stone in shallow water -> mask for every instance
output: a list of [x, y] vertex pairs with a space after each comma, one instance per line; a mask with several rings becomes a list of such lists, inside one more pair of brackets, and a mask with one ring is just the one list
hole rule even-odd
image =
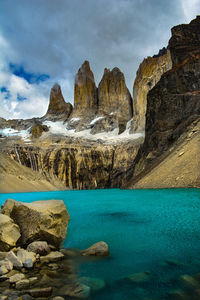
[[90, 293], [91, 288], [89, 286], [76, 282], [78, 283], [74, 283], [63, 286], [63, 288], [61, 288], [59, 292], [60, 294], [65, 296], [74, 297], [80, 299], [84, 299], [88, 298], [88, 297]]
[[182, 282], [187, 286], [189, 287], [196, 288], [194, 287], [199, 288], [200, 286], [200, 285], [197, 280], [193, 277], [188, 275], [182, 275], [181, 278]]
[[82, 277], [79, 280], [81, 283], [86, 285], [90, 287], [91, 289], [91, 291], [96, 292], [102, 289], [106, 286], [106, 284], [104, 280], [99, 278]]
[[102, 241], [98, 242], [94, 244], [85, 250], [81, 251], [81, 254], [84, 256], [109, 256], [109, 249], [107, 243], [106, 243]]
[[29, 290], [28, 292], [31, 296], [36, 298], [39, 297], [50, 297], [52, 295], [53, 289], [52, 287], [47, 287], [45, 288], [37, 288]]
[[138, 272], [140, 273], [136, 273], [126, 278], [129, 281], [133, 283], [143, 283], [149, 281], [151, 279], [151, 275], [150, 272]]
[[64, 257], [64, 256], [61, 252], [57, 251], [52, 251], [52, 252], [45, 256], [41, 256], [40, 259], [41, 263], [44, 262], [48, 263], [55, 262], [62, 260]]

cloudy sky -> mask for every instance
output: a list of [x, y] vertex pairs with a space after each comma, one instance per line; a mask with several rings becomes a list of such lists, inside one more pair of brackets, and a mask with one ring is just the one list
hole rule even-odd
[[9, 118], [26, 118], [44, 115], [47, 109], [50, 89], [56, 81], [61, 85], [65, 101], [73, 103], [73, 87], [75, 75], [78, 69], [85, 60], [89, 60], [96, 79], [96, 85], [100, 81], [104, 68], [119, 67], [125, 75], [126, 81], [131, 93], [134, 79], [138, 67], [143, 58], [157, 53], [160, 48], [166, 46], [171, 35], [170, 28], [181, 23], [187, 23], [198, 14], [200, 14], [200, 0], [64, 0], [0, 0], [0, 17], [1, 21], [0, 30], [0, 117]]

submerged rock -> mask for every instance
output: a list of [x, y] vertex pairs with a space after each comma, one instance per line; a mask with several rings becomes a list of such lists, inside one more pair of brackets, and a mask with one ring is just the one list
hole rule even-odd
[[46, 241], [51, 244], [58, 248], [66, 236], [67, 227], [69, 220], [69, 215], [63, 201], [59, 200], [38, 201], [31, 203], [26, 203], [18, 202], [14, 200], [9, 200], [5, 202], [5, 203], [3, 208], [20, 228], [21, 236], [19, 243], [21, 246], [25, 246], [30, 243], [34, 241], [39, 240]]
[[0, 251], [8, 251], [10, 248], [15, 246], [16, 244], [16, 243], [20, 237], [20, 230], [18, 226], [19, 225], [14, 224], [13, 220], [10, 217], [0, 213]]
[[81, 283], [86, 285], [90, 287], [92, 292], [96, 292], [104, 288], [105, 288], [106, 284], [104, 280], [99, 278], [82, 277], [79, 280]]
[[109, 256], [109, 248], [107, 244], [108, 243], [106, 243], [102, 241], [100, 242], [98, 242], [94, 244], [85, 250], [81, 251], [81, 254], [84, 256]]
[[126, 278], [129, 281], [133, 283], [143, 283], [149, 281], [151, 278], [151, 276], [150, 272], [149, 272], [145, 271], [147, 272], [142, 272], [136, 273]]
[[91, 290], [89, 286], [83, 284], [76, 282], [78, 283], [74, 283], [66, 285], [60, 290], [61, 295], [72, 297], [74, 297], [80, 299], [85, 299], [89, 297], [90, 291]]
[[51, 263], [52, 262], [56, 262], [61, 260], [65, 257], [64, 256], [61, 252], [56, 251], [52, 251], [52, 252], [45, 256], [41, 256], [40, 259], [41, 262]]

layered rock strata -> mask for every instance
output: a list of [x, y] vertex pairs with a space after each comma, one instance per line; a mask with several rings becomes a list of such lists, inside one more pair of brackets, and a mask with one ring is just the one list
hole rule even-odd
[[145, 127], [147, 100], [147, 95], [149, 91], [153, 88], [160, 79], [163, 74], [170, 69], [171, 69], [172, 65], [170, 51], [165, 48], [158, 54], [152, 57], [146, 57], [140, 65], [136, 75], [136, 78], [134, 82], [133, 91], [133, 113], [134, 117], [133, 119], [131, 131], [134, 132], [144, 131]]

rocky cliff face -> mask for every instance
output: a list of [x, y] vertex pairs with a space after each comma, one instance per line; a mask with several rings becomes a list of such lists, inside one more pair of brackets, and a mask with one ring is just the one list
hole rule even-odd
[[49, 119], [54, 120], [63, 119], [64, 121], [68, 119], [73, 109], [73, 107], [71, 103], [66, 103], [62, 94], [60, 85], [56, 84], [52, 87], [50, 94], [50, 100], [48, 109], [45, 117]]
[[134, 116], [132, 124], [132, 132], [145, 131], [145, 122], [146, 118], [145, 117], [146, 113], [147, 101], [147, 95], [149, 91], [153, 88], [160, 79], [163, 74], [170, 69], [171, 69], [172, 65], [170, 51], [164, 48], [159, 54], [152, 57], [145, 58], [140, 65], [136, 75], [136, 78], [134, 82], [133, 91], [133, 114]]
[[73, 141], [66, 138], [64, 138], [55, 144], [55, 139], [51, 140], [47, 139], [31, 145], [20, 144], [14, 144], [7, 146], [2, 150], [9, 154], [9, 156], [20, 164], [28, 167], [44, 176], [47, 180], [52, 181], [52, 179], [57, 178], [66, 188], [75, 189], [83, 189], [121, 187], [126, 181], [126, 170], [131, 166], [136, 155], [141, 141], [131, 141], [118, 144], [105, 145], [99, 142], [93, 143], [82, 140]]
[[90, 68], [89, 62], [85, 61], [82, 65], [75, 77], [74, 94], [74, 108], [76, 112], [80, 112], [83, 110], [87, 111], [88, 110], [96, 110], [97, 108], [97, 90], [93, 73]]
[[199, 118], [200, 112], [200, 75], [199, 71], [200, 67], [200, 50], [197, 46], [200, 42], [200, 35], [196, 34], [200, 31], [200, 18], [198, 17], [187, 25], [180, 25], [172, 29], [172, 37], [169, 42], [169, 47], [172, 57], [173, 65], [172, 69], [162, 75], [160, 80], [148, 94], [147, 101], [147, 112], [146, 116], [145, 141], [138, 154], [135, 162], [134, 173], [133, 171], [134, 176], [140, 174], [142, 170], [146, 170], [155, 164], [156, 159], [168, 150], [176, 141], [192, 122]]
[[102, 114], [115, 115], [119, 121], [119, 123], [126, 124], [132, 117], [132, 99], [129, 91], [126, 85], [124, 76], [122, 72], [117, 68], [115, 68], [111, 71], [105, 68], [103, 76], [99, 84], [98, 89], [98, 111]]

